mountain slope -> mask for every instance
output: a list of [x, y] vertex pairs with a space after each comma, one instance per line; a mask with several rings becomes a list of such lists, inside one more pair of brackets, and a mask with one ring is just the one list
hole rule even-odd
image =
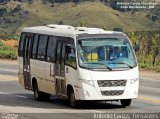
[[148, 18], [149, 12], [147, 11], [140, 11], [132, 13], [133, 12], [121, 12], [117, 10], [114, 10], [110, 7], [105, 5], [101, 2], [81, 2], [80, 4], [68, 3], [59, 4], [57, 3], [53, 5], [55, 6], [51, 6], [51, 4], [45, 4], [40, 0], [35, 0], [32, 4], [15, 2], [13, 1], [8, 3], [7, 5], [14, 6], [19, 6], [19, 10], [17, 7], [17, 12], [14, 13], [17, 15], [11, 15], [13, 14], [9, 13], [0, 18], [0, 21], [1, 21], [2, 18], [8, 18], [11, 20], [13, 20], [12, 23], [6, 23], [5, 25], [0, 22], [1, 27], [0, 31], [6, 33], [4, 34], [8, 34], [19, 33], [23, 27], [34, 26], [38, 25], [51, 24], [65, 24], [77, 26], [77, 25], [81, 25], [93, 27], [99, 27], [104, 28], [108, 30], [112, 30], [115, 27], [119, 27], [123, 28], [125, 32], [136, 31], [156, 30], [160, 28], [160, 26], [159, 21], [154, 22], [150, 19]]

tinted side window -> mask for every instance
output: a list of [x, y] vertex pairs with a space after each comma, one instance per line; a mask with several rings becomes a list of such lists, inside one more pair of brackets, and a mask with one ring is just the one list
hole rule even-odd
[[25, 33], [22, 33], [20, 38], [18, 51], [18, 55], [19, 57], [23, 57], [23, 53], [25, 44], [24, 45], [25, 41], [24, 43], [25, 39], [25, 35], [26, 37]]
[[46, 48], [47, 44], [48, 36], [44, 35], [40, 35], [39, 41], [38, 48], [37, 58], [43, 60], [45, 59], [46, 52]]
[[52, 37], [49, 37], [48, 45], [47, 54], [47, 61], [54, 61], [54, 60], [55, 56], [54, 58], [55, 54], [55, 49], [56, 45], [57, 37], [56, 37], [50, 36]]
[[39, 35], [36, 34], [34, 38], [33, 46], [32, 51], [32, 58], [35, 59], [38, 57], [36, 56], [37, 54], [37, 51], [38, 47], [37, 49]]
[[67, 64], [75, 68], [76, 68], [76, 60], [75, 49], [72, 49], [71, 47], [70, 52], [67, 52], [66, 64]]
[[71, 66], [75, 68], [76, 68], [77, 64], [76, 66], [76, 52], [73, 44], [69, 44], [72, 46], [70, 47], [65, 46], [67, 47], [65, 47], [66, 51], [66, 64]]

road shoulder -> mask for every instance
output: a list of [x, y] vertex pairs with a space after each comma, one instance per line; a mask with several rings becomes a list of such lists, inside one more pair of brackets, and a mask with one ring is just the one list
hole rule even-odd
[[160, 80], [160, 73], [158, 72], [151, 71], [145, 70], [140, 69], [140, 78], [142, 79], [155, 80]]
[[0, 64], [9, 64], [14, 65], [18, 64], [17, 60], [2, 59], [0, 57]]

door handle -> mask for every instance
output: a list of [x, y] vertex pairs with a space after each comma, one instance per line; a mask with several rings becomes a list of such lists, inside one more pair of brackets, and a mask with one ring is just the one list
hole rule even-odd
[[52, 68], [54, 66], [50, 65], [50, 76], [54, 76], [54, 74]]
[[67, 66], [66, 69], [66, 73], [69, 73], [69, 70]]
[[27, 66], [28, 66], [27, 68], [29, 71], [30, 67], [28, 64]]

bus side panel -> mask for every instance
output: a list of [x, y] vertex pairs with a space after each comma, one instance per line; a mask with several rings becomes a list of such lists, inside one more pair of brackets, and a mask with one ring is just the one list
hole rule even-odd
[[66, 69], [65, 73], [66, 85], [66, 86], [69, 85], [71, 85], [73, 88], [75, 95], [76, 100], [78, 96], [77, 97], [78, 91], [77, 93], [78, 89], [77, 91], [78, 86], [77, 83], [78, 82], [77, 69], [75, 69], [70, 66], [65, 66], [65, 71]]
[[19, 82], [21, 86], [25, 87], [24, 84], [24, 80], [23, 67], [23, 57], [18, 57], [19, 68], [18, 72], [18, 76]]
[[50, 74], [52, 73], [50, 72], [53, 72], [53, 68], [52, 69], [50, 68], [55, 66], [54, 65], [54, 64], [49, 62], [36, 60], [31, 60], [30, 64], [31, 63], [30, 67], [31, 65], [31, 76], [32, 78], [35, 77], [37, 81], [39, 88], [40, 91], [50, 94], [54, 95], [56, 94], [55, 91], [56, 93], [55, 88], [55, 83], [54, 76]]

